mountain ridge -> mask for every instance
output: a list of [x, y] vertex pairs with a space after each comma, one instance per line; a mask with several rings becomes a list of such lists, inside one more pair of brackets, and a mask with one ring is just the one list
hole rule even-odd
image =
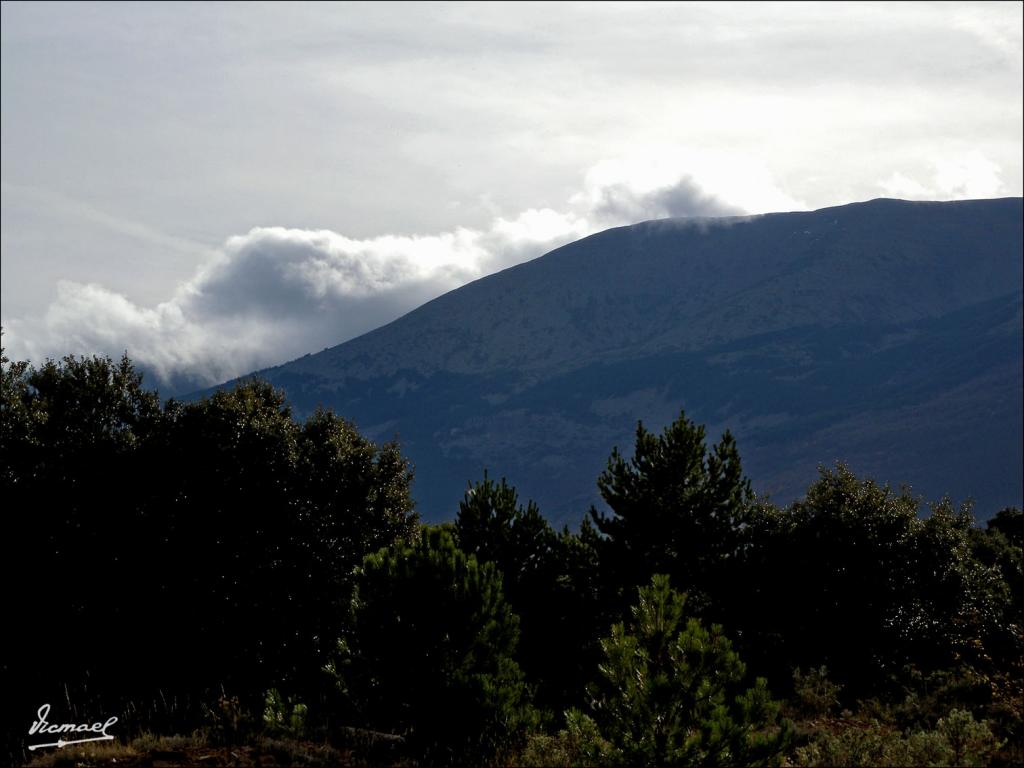
[[[331, 406], [377, 440], [397, 434], [417, 467], [417, 497], [428, 519], [451, 517], [467, 482], [481, 476], [485, 467], [508, 478], [555, 520], [575, 521], [596, 498], [594, 481], [614, 443], [626, 448], [637, 419], [657, 428], [684, 408], [713, 434], [732, 428], [756, 489], [773, 491], [783, 502], [801, 493], [818, 463], [847, 458], [854, 469], [893, 482], [909, 482], [929, 494], [975, 495], [983, 505], [1020, 503], [1020, 471], [995, 455], [953, 482], [956, 450], [932, 446], [923, 452], [936, 463], [932, 472], [920, 461], [886, 457], [886, 450], [905, 454], [917, 433], [921, 440], [948, 441], [960, 430], [980, 429], [995, 440], [1009, 459], [1020, 455], [1021, 198], [926, 203], [879, 199], [812, 211], [714, 219], [662, 219], [606, 230], [456, 289], [357, 339], [256, 373], [284, 389], [300, 414], [320, 404]], [[945, 403], [957, 413], [952, 434], [914, 416]], [[893, 424], [904, 424], [905, 437], [892, 435]]]

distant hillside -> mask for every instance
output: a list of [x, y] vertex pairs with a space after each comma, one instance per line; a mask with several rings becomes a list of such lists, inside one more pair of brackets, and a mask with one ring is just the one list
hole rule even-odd
[[975, 497], [981, 517], [1022, 500], [1022, 200], [1014, 198], [940, 203], [879, 200], [807, 212], [738, 218], [658, 220], [605, 231], [451, 292], [375, 331], [328, 350], [258, 373], [286, 391], [300, 413], [328, 404], [378, 440], [397, 435], [418, 469], [414, 491], [426, 519], [451, 518], [468, 481], [481, 478], [484, 468], [507, 477], [553, 520], [574, 523], [597, 498], [595, 480], [614, 444], [630, 449], [637, 418], [658, 429], [684, 409], [714, 435], [731, 428], [756, 489], [783, 503], [799, 495], [816, 475], [816, 464], [844, 460], [858, 473], [911, 486], [925, 496]]

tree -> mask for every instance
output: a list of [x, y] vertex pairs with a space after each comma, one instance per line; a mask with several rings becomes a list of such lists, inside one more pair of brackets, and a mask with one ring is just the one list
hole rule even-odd
[[978, 559], [970, 507], [956, 511], [947, 499], [933, 505], [930, 516], [920, 516], [920, 501], [905, 490], [898, 493], [867, 478], [859, 478], [841, 463], [833, 470], [823, 468], [804, 498], [781, 510], [766, 504], [754, 507], [748, 518], [743, 581], [748, 587], [745, 600], [735, 608], [747, 652], [755, 653], [757, 667], [775, 676], [796, 667], [827, 666], [848, 692], [849, 699], [883, 693], [912, 665], [925, 673], [962, 664], [990, 667], [992, 653], [1000, 648], [1004, 656], [1019, 655], [1019, 644], [1013, 640], [1009, 593], [1000, 570]]
[[974, 529], [970, 531], [973, 553], [978, 562], [998, 572], [1005, 583], [1010, 595], [1009, 621], [1014, 627], [1014, 634], [1018, 637], [1024, 636], [1024, 512], [1015, 508], [1005, 508], [988, 521], [986, 530]]
[[8, 358], [4, 349], [0, 345], [0, 480], [6, 493], [20, 493], [22, 487], [31, 482], [30, 468], [36, 428], [41, 415], [35, 404], [30, 382], [30, 367], [27, 361], [13, 361]]
[[[376, 445], [360, 434], [353, 425], [329, 411], [318, 410], [302, 424], [297, 435], [296, 492], [297, 513], [302, 521], [304, 561], [311, 561], [298, 588], [304, 593], [295, 597], [296, 605], [309, 607], [302, 624], [310, 631], [310, 656], [319, 658], [332, 649], [334, 640], [342, 631], [352, 596], [355, 574], [366, 556], [394, 544], [412, 544], [418, 536], [418, 519], [410, 489], [413, 476], [410, 465], [395, 442]], [[300, 598], [311, 594], [316, 597], [314, 605]]]
[[1000, 564], [984, 564], [973, 545], [974, 520], [971, 504], [965, 503], [957, 511], [947, 497], [931, 505], [931, 514], [922, 520], [916, 536], [915, 598], [926, 624], [912, 628], [916, 663], [925, 668], [943, 668], [954, 662], [992, 673], [993, 654], [1019, 659], [1024, 648], [1020, 638], [1019, 620], [1014, 626], [1010, 588]]
[[493, 562], [503, 574], [503, 590], [521, 622], [518, 658], [528, 678], [536, 684], [535, 703], [546, 712], [557, 713], [576, 702], [599, 657], [598, 637], [610, 620], [601, 605], [602, 576], [598, 555], [599, 537], [587, 519], [577, 534], [565, 529], [556, 535], [533, 502], [521, 505], [515, 488], [503, 478], [497, 483], [485, 474], [484, 479], [467, 489], [452, 529], [458, 547], [482, 562]]
[[525, 673], [538, 684], [537, 699], [544, 706], [561, 707], [566, 674], [571, 670], [580, 646], [572, 643], [575, 633], [566, 631], [567, 594], [559, 578], [565, 564], [558, 559], [559, 539], [531, 500], [525, 507], [519, 504], [517, 490], [503, 478], [497, 484], [484, 473], [484, 479], [467, 489], [452, 528], [454, 539], [459, 548], [482, 563], [493, 563], [501, 573], [504, 593], [520, 620], [520, 636], [517, 657]]
[[608, 540], [601, 561], [616, 574], [619, 588], [645, 582], [655, 572], [667, 573], [690, 597], [692, 609], [701, 614], [713, 603], [722, 604], [731, 585], [730, 571], [737, 555], [744, 512], [752, 497], [749, 481], [744, 477], [735, 442], [728, 430], [710, 451], [706, 447], [704, 427], [689, 421], [683, 413], [658, 436], [638, 424], [633, 457], [628, 461], [614, 448], [606, 469], [597, 480], [600, 492], [612, 514], [608, 515], [591, 509], [592, 520]]
[[685, 597], [671, 589], [667, 575], [654, 575], [650, 585], [639, 589], [639, 602], [633, 607], [631, 624], [617, 623], [602, 644], [606, 661], [599, 667], [604, 682], [594, 687], [593, 710], [602, 735], [617, 748], [621, 762], [630, 765], [761, 765], [778, 763], [789, 736], [788, 727], [777, 724], [777, 706], [770, 698], [765, 680], [759, 677], [751, 688], [741, 689], [747, 671], [718, 624], [706, 630], [696, 618], [684, 619]]
[[[161, 402], [157, 393], [146, 389], [129, 359], [69, 357], [34, 368], [3, 356], [0, 396], [0, 487], [4, 500], [0, 544], [6, 585], [31, 582], [33, 588], [5, 590], [5, 615], [14, 620], [12, 663], [2, 668], [13, 698], [73, 699], [82, 710], [116, 711], [130, 701], [168, 701], [174, 717], [198, 712], [205, 698], [223, 686], [249, 706], [261, 706], [268, 687], [309, 698], [322, 691], [323, 638], [335, 638], [342, 631], [353, 571], [370, 553], [397, 540], [409, 541], [417, 524], [409, 489], [411, 471], [396, 445], [375, 446], [344, 421], [324, 411], [299, 426], [281, 393], [256, 380], [193, 402]], [[159, 729], [161, 723], [153, 705], [148, 726]]]
[[[158, 396], [142, 388], [142, 379], [126, 357], [118, 362], [102, 357], [49, 360], [37, 369], [2, 355], [2, 423], [0, 430], [0, 478], [3, 507], [0, 560], [3, 564], [4, 614], [12, 623], [8, 658], [15, 661], [3, 669], [11, 698], [53, 696], [64, 686], [78, 691], [89, 676], [107, 681], [116, 689], [130, 677], [123, 670], [128, 649], [110, 641], [110, 627], [128, 626], [139, 597], [145, 597], [144, 581], [135, 570], [137, 559], [128, 546], [140, 516], [140, 502], [149, 472], [137, 449], [159, 431], [162, 417]], [[77, 699], [85, 707], [99, 692]], [[51, 663], [54, 657], [63, 660], [57, 668]], [[30, 589], [11, 586], [31, 583]]]
[[451, 535], [441, 528], [425, 528], [414, 545], [399, 544], [367, 557], [358, 579], [349, 632], [339, 641], [338, 654], [329, 667], [345, 693], [354, 715], [366, 727], [403, 736], [412, 756], [430, 765], [490, 763], [522, 736], [533, 717], [523, 676], [514, 659], [519, 621], [504, 598], [501, 577], [493, 563], [481, 563], [457, 548]]
[[1010, 620], [1015, 627], [1015, 632], [1018, 637], [1024, 635], [1024, 513], [1018, 508], [1005, 508], [988, 521], [986, 530], [974, 529], [971, 532], [974, 555], [985, 566], [998, 570], [1009, 591], [1010, 597]]
[[418, 519], [410, 492], [412, 472], [397, 443], [391, 442], [378, 446], [360, 434], [353, 425], [328, 410], [319, 409], [301, 425], [298, 437], [297, 470], [301, 477], [299, 485], [301, 514], [313, 524], [315, 540], [325, 543], [331, 554], [334, 568], [347, 578], [366, 556], [397, 541], [411, 543], [416, 536]]
[[898, 494], [869, 480], [860, 480], [841, 464], [835, 471], [822, 468], [819, 480], [810, 486], [805, 497], [782, 511], [766, 505], [751, 517], [753, 546], [747, 551], [745, 581], [750, 587], [742, 614], [747, 646], [763, 653], [771, 675], [787, 674], [794, 667], [826, 666], [847, 689], [863, 693], [864, 685], [896, 673], [907, 661], [908, 632], [921, 613], [911, 598], [915, 573], [918, 501], [906, 493]]
[[460, 503], [453, 530], [459, 548], [483, 562], [493, 562], [503, 574], [507, 592], [512, 598], [520, 586], [527, 588], [533, 581], [548, 581], [554, 558], [556, 536], [534, 502], [530, 501], [525, 508], [518, 503], [518, 491], [503, 478], [497, 483], [490, 479], [485, 471], [483, 481], [471, 486]]
[[997, 531], [1004, 535], [1011, 544], [1018, 547], [1024, 547], [1024, 511], [1014, 507], [1008, 507], [999, 511], [987, 524], [988, 529]]
[[[155, 488], [151, 503], [164, 528], [164, 535], [151, 543], [151, 557], [165, 565], [164, 610], [191, 616], [182, 645], [203, 650], [178, 674], [198, 685], [207, 680], [239, 695], [244, 707], [258, 707], [268, 686], [292, 682], [295, 658], [310, 653], [310, 609], [327, 606], [318, 588], [323, 576], [311, 549], [312, 538], [299, 509], [303, 477], [298, 471], [298, 426], [283, 395], [264, 382], [250, 381], [194, 402], [169, 404], [163, 440], [151, 447], [157, 464], [172, 469]], [[189, 566], [184, 570], [178, 561], [182, 552], [188, 552]]]
[[271, 684], [308, 697], [316, 686], [323, 657], [340, 631], [350, 596], [352, 573], [367, 555], [396, 541], [409, 541], [417, 524], [410, 493], [411, 470], [395, 444], [377, 447], [328, 410], [316, 412], [301, 425], [297, 423], [283, 394], [265, 382], [253, 380], [195, 402], [169, 404], [164, 440], [159, 447], [159, 464], [174, 468], [153, 499], [169, 529], [165, 544], [172, 560], [181, 550], [191, 553], [190, 568], [168, 588], [169, 601], [198, 620], [190, 631], [205, 650], [198, 661], [189, 661], [197, 673], [248, 694], [254, 707]]

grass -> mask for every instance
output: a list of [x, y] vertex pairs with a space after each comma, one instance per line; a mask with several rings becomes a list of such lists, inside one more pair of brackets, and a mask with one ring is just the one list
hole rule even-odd
[[350, 756], [327, 745], [289, 739], [254, 738], [250, 744], [230, 747], [212, 745], [203, 732], [198, 731], [188, 735], [162, 736], [146, 733], [126, 744], [114, 743], [91, 744], [54, 749], [32, 756], [26, 768], [148, 768], [156, 764], [173, 768], [200, 765], [211, 768], [230, 766], [238, 768], [330, 768], [353, 765]]
[[38, 755], [34, 755], [28, 764], [29, 768], [91, 768], [95, 766], [131, 765], [140, 755], [134, 746], [113, 742], [82, 745], [48, 750]]

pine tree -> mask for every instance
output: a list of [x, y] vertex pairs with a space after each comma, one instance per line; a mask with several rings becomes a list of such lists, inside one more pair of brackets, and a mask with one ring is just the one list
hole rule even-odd
[[700, 613], [731, 587], [729, 571], [739, 549], [742, 517], [752, 494], [749, 481], [744, 477], [735, 441], [728, 431], [709, 452], [706, 444], [704, 427], [689, 421], [683, 413], [658, 436], [638, 424], [633, 458], [628, 461], [614, 448], [606, 469], [597, 480], [600, 493], [613, 514], [606, 515], [592, 508], [591, 515], [598, 529], [607, 537], [603, 562], [614, 572], [620, 588], [646, 583], [653, 573], [666, 573], [691, 599], [691, 609]]
[[789, 738], [788, 726], [776, 724], [778, 707], [770, 698], [764, 678], [758, 678], [750, 689], [740, 689], [747, 670], [717, 624], [707, 630], [698, 620], [684, 618], [685, 597], [671, 589], [667, 575], [654, 575], [650, 586], [639, 588], [639, 601], [632, 609], [631, 625], [616, 624], [602, 644], [606, 660], [599, 668], [604, 681], [593, 688], [593, 705], [601, 735], [617, 747], [620, 762], [629, 765], [668, 765], [687, 766], [766, 765], [778, 763]]
[[483, 481], [469, 488], [460, 504], [453, 531], [458, 546], [465, 552], [474, 556], [481, 562], [493, 562], [504, 575], [506, 591], [513, 599], [520, 586], [525, 589], [538, 580], [548, 580], [553, 565], [556, 542], [555, 534], [532, 500], [524, 507], [519, 503], [517, 490], [503, 478], [497, 483], [490, 479], [485, 472]]
[[367, 728], [403, 736], [411, 757], [431, 765], [490, 763], [519, 738], [534, 718], [524, 678], [514, 658], [519, 622], [503, 595], [501, 577], [494, 564], [481, 562], [457, 548], [448, 530], [426, 527], [415, 545], [397, 545], [367, 557], [358, 579], [350, 632], [339, 644], [338, 653], [328, 670], [336, 677], [356, 716]]

